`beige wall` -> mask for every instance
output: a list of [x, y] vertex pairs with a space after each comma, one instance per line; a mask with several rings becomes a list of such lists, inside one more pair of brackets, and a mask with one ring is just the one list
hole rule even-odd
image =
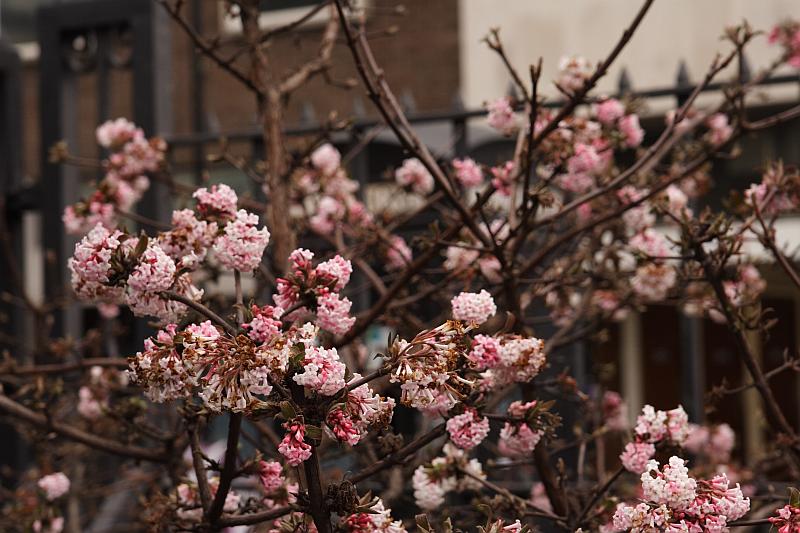
[[[641, 4], [639, 0], [460, 0], [461, 59], [463, 98], [468, 105], [475, 106], [505, 93], [510, 81], [503, 67], [480, 40], [492, 26], [499, 27], [509, 55], [521, 71], [526, 74], [528, 65], [540, 56], [544, 58], [543, 93], [550, 95], [555, 93], [551, 82], [556, 72], [559, 59], [565, 55], [582, 55], [595, 64], [608, 53]], [[680, 59], [685, 58], [692, 80], [700, 79], [717, 51], [727, 51], [730, 47], [719, 39], [724, 27], [747, 19], [754, 28], [768, 30], [773, 24], [790, 16], [800, 17], [800, 3], [796, 0], [656, 0], [642, 25], [600, 86], [603, 92], [614, 92], [621, 67], [627, 66], [635, 90], [672, 85]], [[763, 65], [775, 56], [776, 48], [768, 47], [762, 35], [748, 53], [751, 66]], [[777, 98], [798, 97], [795, 86], [770, 95]]]

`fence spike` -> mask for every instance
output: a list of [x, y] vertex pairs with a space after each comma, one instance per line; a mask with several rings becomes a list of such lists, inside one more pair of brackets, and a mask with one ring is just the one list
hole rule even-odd
[[750, 81], [752, 76], [750, 67], [749, 62], [746, 55], [742, 52], [740, 57], [739, 68], [739, 82], [744, 83]]
[[301, 104], [300, 117], [300, 122], [303, 124], [312, 124], [316, 122], [316, 116], [314, 108], [310, 101], [305, 101]]
[[630, 77], [628, 71], [627, 67], [623, 67], [619, 74], [618, 83], [618, 91], [620, 95], [624, 95], [630, 93], [632, 90], [632, 85]]
[[356, 96], [353, 101], [352, 110], [353, 116], [358, 119], [366, 118], [366, 111], [365, 106], [363, 100], [360, 96]]
[[510, 81], [507, 88], [506, 92], [506, 96], [510, 98], [515, 101], [519, 101], [519, 96], [516, 85], [513, 81]]
[[681, 88], [687, 87], [691, 85], [691, 81], [689, 76], [688, 67], [685, 60], [680, 60], [679, 66], [676, 78], [676, 87]]
[[411, 91], [407, 88], [402, 91], [400, 98], [400, 102], [401, 106], [406, 113], [412, 114], [416, 112], [417, 108], [415, 100], [413, 95]]
[[456, 92], [453, 97], [451, 106], [454, 111], [463, 111], [465, 108], [461, 96], [460, 92]]

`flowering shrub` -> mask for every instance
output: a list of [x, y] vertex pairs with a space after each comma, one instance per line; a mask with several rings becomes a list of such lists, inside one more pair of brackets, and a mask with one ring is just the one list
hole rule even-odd
[[[775, 325], [760, 299], [767, 286], [747, 245], [757, 242], [795, 284], [794, 258], [774, 240], [777, 216], [795, 210], [800, 200], [800, 174], [790, 164], [770, 163], [759, 181], [718, 210], [699, 207], [714, 159], [733, 157], [740, 136], [800, 116], [798, 107], [752, 122], [742, 106], [756, 83], [725, 82], [719, 102], [700, 105], [696, 96], [758, 36], [746, 24], [726, 31], [730, 49], [711, 66], [701, 86], [670, 114], [658, 139], [649, 139], [640, 123], [638, 102], [593, 93], [617, 52], [596, 67], [581, 57], [566, 57], [554, 82], [564, 100], [547, 107], [537, 93], [541, 70], [531, 66], [531, 83], [521, 81], [494, 30], [486, 40], [509, 68], [521, 97], [501, 97], [487, 104], [485, 121], [499, 134], [516, 140], [513, 158], [486, 163], [464, 156], [436, 159], [412, 131], [346, 2], [333, 1], [318, 61], [325, 66], [338, 30], [343, 33], [366, 89], [409, 153], [386, 180], [389, 190], [411, 200], [409, 210], [399, 212], [371, 205], [347, 170], [347, 160], [331, 142], [311, 138], [292, 156], [280, 136], [282, 108], [292, 91], [325, 68], [312, 61], [276, 83], [257, 24], [258, 1], [237, 2], [253, 72], [238, 77], [238, 65], [223, 63], [258, 96], [265, 134], [266, 160], [247, 168], [225, 151], [218, 159], [257, 175], [269, 201], [261, 203], [222, 183], [176, 189], [176, 208], [167, 221], [143, 221], [161, 231], [131, 232], [124, 221], [143, 222], [134, 212], [153, 178], [174, 183], [164, 157], [169, 146], [123, 119], [103, 123], [95, 135], [108, 154], [90, 196], [64, 210], [65, 230], [80, 237], [67, 264], [73, 297], [99, 314], [109, 331], [51, 340], [47, 355], [69, 360], [19, 369], [12, 363], [0, 365], [0, 411], [81, 447], [37, 454], [41, 470], [22, 480], [1, 519], [34, 531], [62, 531], [67, 495], [89, 493], [84, 467], [101, 451], [121, 458], [108, 467], [137, 487], [152, 530], [214, 531], [238, 527], [259, 531], [380, 532], [480, 530], [487, 533], [544, 531], [723, 532], [750, 522], [773, 525], [782, 532], [798, 531], [798, 501], [775, 510], [766, 488], [788, 484], [800, 465], [800, 439], [768, 383], [774, 375], [800, 370], [791, 354], [780, 368], [764, 371], [751, 341]], [[730, 332], [748, 379], [735, 388], [722, 383], [709, 394], [709, 412], [717, 399], [751, 388], [759, 395], [771, 436], [769, 461], [743, 461], [733, 427], [678, 408], [665, 411], [646, 404], [633, 425], [626, 414], [636, 400], [574, 378], [559, 351], [578, 342], [600, 342], [615, 323], [653, 303], [673, 306], [690, 316], [708, 316]], [[124, 306], [156, 328], [127, 359], [112, 357]], [[782, 51], [774, 64], [758, 75], [762, 81], [780, 66], [798, 67], [798, 25], [784, 22], [767, 36]], [[410, 224], [423, 211], [441, 215], [429, 231]], [[223, 445], [204, 442], [210, 425], [227, 426]], [[169, 14], [183, 22], [180, 5], [164, 2]], [[384, 346], [373, 341], [381, 327], [392, 331]], [[62, 144], [55, 152], [68, 164], [75, 159]], [[618, 43], [621, 50], [638, 24], [639, 17]], [[78, 475], [49, 474], [54, 464]], [[54, 311], [36, 307], [37, 318]]]

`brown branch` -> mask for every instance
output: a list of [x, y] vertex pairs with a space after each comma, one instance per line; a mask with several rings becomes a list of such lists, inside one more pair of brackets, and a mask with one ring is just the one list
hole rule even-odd
[[183, 30], [193, 43], [197, 49], [250, 90], [257, 94], [262, 94], [262, 89], [254, 83], [252, 79], [235, 67], [233, 65], [233, 61], [224, 59], [217, 53], [215, 45], [206, 41], [181, 14], [183, 4], [183, 0], [177, 0], [173, 5], [167, 0], [157, 0], [165, 9], [170, 16]]
[[207, 521], [212, 524], [216, 524], [223, 511], [225, 500], [228, 494], [233, 479], [236, 473], [236, 466], [238, 454], [238, 443], [241, 429], [242, 419], [242, 413], [230, 413], [226, 450], [225, 455], [223, 469], [221, 473], [217, 491], [206, 515]]
[[85, 432], [69, 425], [50, 419], [46, 416], [35, 412], [27, 408], [3, 394], [0, 394], [0, 410], [4, 411], [13, 416], [45, 430], [53, 431], [64, 437], [81, 443], [92, 448], [104, 451], [119, 456], [162, 463], [168, 463], [172, 458], [164, 451], [158, 451], [131, 445], [126, 445], [116, 441]]
[[124, 368], [128, 366], [127, 360], [122, 358], [87, 358], [74, 363], [52, 364], [45, 364], [20, 367], [16, 367], [13, 359], [7, 361], [0, 365], [0, 375], [24, 376], [31, 375], [60, 374], [88, 368], [95, 366], [105, 367]]
[[198, 302], [173, 291], [165, 291], [161, 294], [167, 298], [181, 303], [191, 308], [226, 329], [227, 332], [235, 336], [237, 333], [237, 328], [210, 309], [204, 305]]
[[301, 67], [281, 81], [278, 87], [279, 92], [284, 95], [288, 94], [297, 89], [315, 75], [325, 70], [329, 67], [332, 50], [336, 40], [339, 25], [337, 20], [335, 7], [331, 6], [329, 19], [322, 37], [317, 55], [314, 59], [305, 63]]
[[367, 467], [348, 479], [352, 482], [357, 483], [366, 479], [387, 468], [401, 463], [407, 457], [415, 453], [419, 450], [445, 433], [445, 424], [440, 424], [425, 434], [417, 438], [402, 448]]

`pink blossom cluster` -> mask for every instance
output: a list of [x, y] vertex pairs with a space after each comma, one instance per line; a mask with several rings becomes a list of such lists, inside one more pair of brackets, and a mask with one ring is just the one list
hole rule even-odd
[[710, 144], [716, 146], [721, 145], [728, 141], [733, 133], [733, 129], [729, 122], [728, 116], [723, 113], [715, 113], [706, 120], [706, 124], [708, 128], [707, 138]]
[[480, 165], [470, 158], [465, 158], [463, 159], [453, 159], [452, 164], [457, 181], [464, 187], [468, 188], [472, 187], [476, 187], [482, 184], [484, 180], [483, 172]]
[[753, 183], [744, 193], [745, 203], [766, 215], [772, 216], [795, 210], [800, 203], [800, 177], [796, 171], [787, 171], [780, 162], [769, 166], [763, 174], [760, 183]]
[[477, 459], [468, 459], [466, 452], [448, 443], [443, 446], [444, 455], [433, 459], [430, 463], [419, 466], [415, 471], [412, 478], [412, 485], [417, 506], [424, 510], [432, 510], [441, 506], [447, 493], [469, 490], [476, 490], [481, 488], [480, 482], [466, 475], [462, 471], [466, 471], [479, 478], [485, 479], [485, 474], [480, 463]]
[[507, 197], [511, 196], [517, 175], [515, 162], [511, 161], [508, 161], [503, 164], [491, 168], [490, 170], [492, 177], [491, 184], [497, 191], [500, 194]]
[[449, 419], [446, 424], [446, 428], [452, 442], [457, 446], [465, 450], [472, 449], [483, 441], [489, 433], [489, 420], [485, 417], [481, 417], [474, 408], [467, 408], [464, 412]]
[[259, 479], [262, 487], [267, 495], [274, 493], [275, 491], [284, 486], [286, 480], [283, 474], [283, 469], [280, 463], [276, 461], [267, 461], [261, 460], [259, 463]]
[[68, 261], [68, 267], [71, 273], [71, 282], [73, 290], [80, 299], [87, 301], [97, 300], [110, 303], [117, 303], [122, 301], [124, 289], [110, 282], [115, 275], [115, 268], [120, 261], [120, 257], [129, 246], [122, 247], [128, 236], [117, 230], [112, 231], [98, 223], [83, 239], [76, 244], [74, 254]]
[[605, 391], [602, 398], [603, 418], [606, 426], [610, 429], [620, 431], [628, 428], [627, 410], [627, 406], [623, 398], [618, 392], [612, 391]]
[[544, 367], [545, 359], [544, 342], [536, 338], [528, 338], [510, 335], [491, 336], [480, 334], [474, 337], [471, 348], [466, 356], [472, 367], [477, 370], [482, 371], [481, 375], [484, 386], [494, 387], [517, 382], [527, 382], [534, 378]]
[[[335, 405], [329, 412], [326, 421], [328, 427], [337, 439], [352, 446], [358, 443], [371, 427], [386, 427], [391, 421], [395, 404], [394, 399], [386, 398], [374, 393], [369, 385], [365, 383], [348, 391], [343, 403]], [[348, 384], [351, 384], [362, 377], [356, 373]]]
[[411, 189], [415, 193], [422, 195], [426, 195], [433, 191], [434, 187], [434, 178], [422, 162], [416, 158], [405, 159], [401, 166], [395, 172], [395, 180], [400, 186]]
[[614, 530], [636, 532], [657, 531], [683, 531], [695, 533], [712, 532], [729, 532], [727, 524], [744, 516], [750, 510], [750, 500], [744, 496], [739, 486], [731, 487], [726, 474], [717, 475], [711, 480], [697, 480], [691, 477], [683, 459], [673, 456], [662, 469], [654, 459], [649, 462], [641, 476], [642, 496], [643, 502], [635, 506], [622, 503], [618, 505], [613, 518]]
[[116, 226], [118, 211], [129, 211], [138, 202], [149, 187], [149, 179], [146, 174], [158, 171], [163, 164], [166, 145], [160, 138], [146, 139], [142, 130], [123, 118], [107, 121], [96, 129], [97, 142], [111, 153], [102, 163], [105, 174], [89, 197], [65, 208], [62, 218], [68, 233], [77, 235], [87, 232], [99, 223], [110, 229]]
[[510, 418], [501, 430], [498, 445], [499, 452], [504, 455], [512, 457], [528, 457], [541, 439], [544, 432], [540, 429], [532, 428], [529, 422], [529, 415], [537, 406], [538, 402], [534, 400], [526, 403], [518, 401], [513, 402], [508, 406], [507, 414]]
[[311, 445], [305, 442], [306, 427], [300, 418], [284, 423], [285, 434], [279, 445], [278, 450], [285, 458], [288, 464], [292, 466], [297, 466], [311, 457], [312, 451]]
[[342, 166], [341, 156], [338, 150], [330, 144], [326, 143], [316, 148], [309, 158], [309, 166], [300, 170], [295, 179], [297, 202], [305, 209], [310, 208], [308, 223], [312, 230], [323, 235], [331, 235], [337, 227], [348, 233], [353, 229], [371, 226], [372, 216], [361, 201], [355, 195], [359, 187], [358, 182], [350, 178]]
[[784, 50], [787, 64], [796, 68], [800, 68], [800, 24], [791, 20], [775, 26], [770, 32], [768, 36], [769, 43], [780, 45]]
[[367, 511], [354, 513], [344, 518], [342, 522], [343, 530], [347, 533], [406, 533], [407, 531], [400, 520], [395, 521], [391, 515], [391, 509], [387, 509], [380, 498], [376, 498], [373, 502], [370, 503]]
[[401, 236], [393, 235], [390, 239], [389, 245], [387, 246], [386, 255], [387, 267], [391, 270], [400, 270], [405, 268], [413, 260], [413, 252], [405, 240]]
[[719, 465], [726, 464], [730, 461], [731, 453], [735, 445], [735, 434], [732, 428], [725, 423], [712, 426], [693, 424], [689, 424], [689, 432], [686, 440], [684, 444], [685, 449], [695, 455], [705, 457], [713, 464]]
[[589, 61], [582, 57], [574, 56], [572, 57], [562, 57], [559, 63], [559, 71], [556, 85], [568, 95], [574, 94], [583, 87], [585, 82], [590, 76], [592, 71]]
[[256, 269], [260, 263], [265, 249], [269, 241], [270, 234], [266, 227], [258, 228], [259, 216], [241, 209], [236, 212], [235, 218], [225, 225], [222, 235], [218, 236], [214, 243], [213, 248], [216, 258], [225, 269], [243, 272], [250, 272]]
[[197, 189], [192, 196], [197, 202], [196, 210], [202, 219], [214, 222], [227, 222], [235, 218], [237, 212], [238, 198], [236, 193], [232, 188], [225, 184], [215, 184], [207, 188], [205, 187]]
[[277, 279], [277, 292], [274, 297], [275, 303], [285, 311], [291, 310], [285, 318], [292, 320], [302, 317], [313, 311], [316, 315], [316, 323], [319, 327], [336, 335], [342, 335], [348, 332], [356, 320], [349, 315], [352, 303], [347, 297], [342, 297], [340, 291], [348, 284], [352, 270], [351, 262], [337, 255], [330, 260], [321, 263], [315, 267], [312, 265], [313, 253], [304, 249], [297, 249], [290, 254], [291, 269], [286, 277]]
[[208, 251], [211, 247], [218, 232], [218, 226], [217, 222], [198, 219], [191, 209], [174, 210], [171, 219], [171, 229], [160, 233], [157, 237], [158, 243], [167, 255], [173, 259], [180, 268], [187, 270], [196, 270], [205, 259]]
[[451, 299], [452, 315], [455, 319], [480, 325], [487, 321], [490, 317], [495, 315], [497, 310], [493, 297], [486, 290], [482, 290], [478, 293], [462, 292]]
[[772, 525], [776, 528], [778, 533], [796, 533], [800, 532], [800, 507], [794, 507], [790, 505], [786, 505], [783, 507], [776, 510], [776, 516], [770, 517], [769, 520]]
[[162, 402], [189, 397], [196, 393], [208, 409], [216, 412], [226, 409], [236, 412], [247, 411], [263, 405], [263, 399], [272, 393], [272, 379], [282, 379], [287, 370], [291, 350], [295, 347], [312, 343], [317, 331], [313, 326], [289, 329], [269, 344], [257, 344], [245, 336], [232, 337], [219, 331], [209, 320], [200, 324], [191, 324], [179, 333], [175, 324], [170, 324], [154, 337], [145, 341], [144, 351], [129, 359], [129, 372], [133, 381], [143, 387], [147, 396], [153, 401]]
[[637, 420], [634, 430], [634, 440], [628, 443], [619, 458], [626, 469], [637, 474], [642, 473], [655, 453], [657, 445], [662, 442], [670, 442], [678, 446], [683, 446], [689, 435], [689, 426], [688, 417], [681, 405], [669, 411], [655, 410], [651, 405], [645, 405]]
[[396, 338], [390, 348], [390, 356], [397, 365], [389, 380], [394, 383], [400, 383], [402, 404], [431, 413], [442, 414], [456, 405], [461, 397], [464, 389], [471, 387], [474, 383], [458, 375], [457, 359], [464, 354], [463, 346], [468, 328], [460, 322], [449, 321], [439, 327], [421, 332], [410, 341]]
[[345, 378], [346, 366], [341, 361], [335, 348], [327, 349], [315, 346], [306, 346], [302, 366], [303, 372], [295, 374], [292, 378], [295, 383], [324, 396], [332, 396], [345, 386]]
[[519, 125], [509, 98], [502, 97], [486, 104], [487, 112], [488, 110], [487, 121], [489, 126], [504, 135], [512, 135], [519, 126]]
[[43, 491], [45, 496], [48, 501], [56, 500], [66, 494], [70, 488], [70, 479], [62, 472], [57, 472], [52, 474], [46, 475], [39, 479], [37, 483], [38, 487]]
[[[483, 253], [471, 247], [476, 244], [474, 236], [470, 234], [462, 239], [458, 245], [450, 245], [445, 250], [445, 260], [443, 264], [444, 268], [454, 274], [467, 278], [472, 278], [476, 273], [480, 273], [489, 283], [496, 283], [501, 280], [500, 263], [497, 258], [489, 253]], [[493, 234], [496, 241], [503, 241], [506, 237], [507, 231], [498, 227], [502, 220], [498, 219], [492, 223], [493, 228], [487, 228], [487, 234]]]
[[279, 307], [267, 305], [260, 307], [254, 304], [251, 308], [252, 319], [248, 322], [242, 324], [242, 328], [246, 330], [249, 337], [256, 343], [268, 343], [281, 332], [282, 325], [281, 318], [283, 314], [283, 309]]

